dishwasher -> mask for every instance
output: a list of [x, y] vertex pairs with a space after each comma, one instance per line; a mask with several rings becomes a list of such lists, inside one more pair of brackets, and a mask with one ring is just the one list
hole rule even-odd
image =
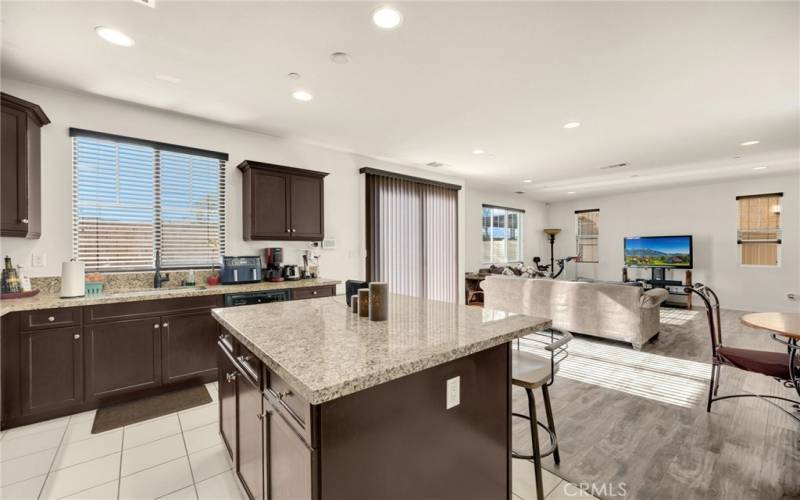
[[245, 305], [286, 301], [290, 300], [290, 294], [289, 290], [275, 290], [273, 291], [265, 291], [247, 292], [227, 294], [224, 295], [224, 303], [225, 307], [241, 306]]

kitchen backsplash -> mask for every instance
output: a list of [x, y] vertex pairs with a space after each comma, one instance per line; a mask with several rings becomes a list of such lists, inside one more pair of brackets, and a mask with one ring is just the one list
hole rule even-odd
[[[153, 288], [153, 272], [126, 272], [103, 274], [104, 292], [114, 292], [144, 290]], [[43, 294], [60, 294], [61, 279], [58, 275], [50, 277], [34, 277], [30, 279], [33, 290], [38, 290]], [[163, 273], [169, 273], [170, 279], [162, 284], [162, 288], [177, 288], [183, 286], [183, 281], [190, 275], [188, 270], [170, 270]], [[194, 270], [196, 285], [205, 285], [210, 270]]]

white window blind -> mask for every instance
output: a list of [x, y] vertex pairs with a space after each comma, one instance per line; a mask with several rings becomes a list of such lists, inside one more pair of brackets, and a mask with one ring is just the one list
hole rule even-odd
[[599, 209], [591, 209], [589, 210], [580, 210], [575, 212], [576, 226], [576, 251], [580, 262], [588, 262], [595, 263], [599, 262], [599, 253], [598, 249], [599, 235], [599, 219], [600, 213]]
[[482, 263], [500, 263], [519, 262], [523, 261], [522, 228], [523, 210], [487, 205], [482, 206]]
[[163, 268], [205, 267], [217, 264], [224, 250], [224, 184], [225, 162], [220, 153], [208, 152], [215, 155], [194, 154], [196, 150], [176, 146], [175, 151], [161, 144], [89, 132], [73, 131], [73, 255], [86, 264], [87, 269], [97, 271], [149, 270], [154, 268], [156, 251], [161, 250]]
[[782, 239], [781, 203], [783, 194], [778, 192], [769, 194], [741, 196], [737, 197], [737, 201], [739, 210], [737, 240], [739, 247], [739, 259], [741, 265], [764, 266], [778, 266], [780, 262], [780, 248]]

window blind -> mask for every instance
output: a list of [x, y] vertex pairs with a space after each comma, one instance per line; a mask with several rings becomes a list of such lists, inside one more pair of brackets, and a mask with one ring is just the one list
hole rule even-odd
[[523, 261], [522, 234], [522, 220], [524, 211], [515, 209], [490, 205], [482, 205], [482, 263], [500, 263], [519, 262]]
[[740, 247], [740, 264], [745, 265], [759, 265], [776, 266], [779, 262], [779, 251], [782, 238], [781, 215], [781, 205], [782, 193], [770, 193], [772, 194], [754, 195], [737, 197], [739, 212], [738, 222], [737, 241]]
[[86, 264], [87, 269], [99, 271], [149, 270], [154, 268], [155, 250], [162, 250], [162, 267], [169, 268], [211, 266], [218, 263], [224, 250], [224, 159], [193, 154], [189, 148], [172, 150], [156, 148], [140, 140], [127, 141], [117, 136], [104, 137], [97, 133], [86, 134], [74, 133], [73, 138], [73, 255]]
[[580, 262], [590, 262], [595, 263], [599, 262], [599, 253], [598, 249], [599, 237], [599, 209], [592, 209], [590, 210], [580, 210], [575, 212], [576, 222], [576, 251]]

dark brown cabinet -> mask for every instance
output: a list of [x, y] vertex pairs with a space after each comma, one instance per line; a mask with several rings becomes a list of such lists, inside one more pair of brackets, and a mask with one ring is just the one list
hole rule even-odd
[[38, 412], [46, 412], [83, 402], [83, 339], [78, 327], [59, 328], [23, 333], [21, 337], [21, 361], [22, 415], [28, 415]]
[[206, 311], [200, 312], [161, 316], [161, 330], [162, 380], [164, 384], [175, 383], [195, 378], [200, 379], [216, 375], [217, 366], [216, 343], [219, 329], [217, 321]]
[[39, 238], [41, 234], [41, 202], [40, 189], [41, 139], [40, 128], [51, 122], [38, 105], [0, 92], [0, 107], [1, 123], [0, 138], [1, 142], [0, 161], [0, 235], [14, 237]]
[[220, 346], [217, 351], [219, 371], [218, 389], [220, 434], [231, 459], [235, 461], [237, 454], [237, 386], [236, 379], [239, 374], [225, 345], [220, 341]]
[[305, 443], [289, 425], [285, 419], [278, 414], [274, 414], [269, 420], [269, 448], [267, 453], [270, 475], [270, 500], [311, 500], [312, 496], [312, 452]]
[[237, 378], [238, 388], [238, 417], [237, 421], [239, 436], [237, 470], [242, 483], [252, 499], [264, 499], [265, 468], [264, 463], [264, 413], [261, 392], [257, 382], [242, 374]]
[[243, 173], [243, 232], [245, 240], [294, 240], [313, 241], [322, 240], [324, 236], [324, 178], [328, 173], [300, 169], [245, 160], [238, 167]]
[[86, 326], [84, 330], [85, 338], [86, 382], [88, 398], [97, 399], [155, 387], [161, 385], [161, 339], [159, 318], [143, 319], [113, 322]]

